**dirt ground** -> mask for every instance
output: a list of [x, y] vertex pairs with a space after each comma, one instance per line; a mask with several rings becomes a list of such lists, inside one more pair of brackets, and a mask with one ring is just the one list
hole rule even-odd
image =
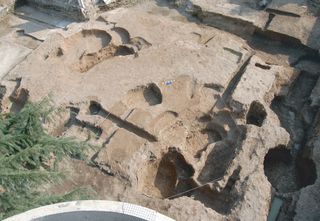
[[[61, 183], [46, 187], [50, 193], [62, 194], [76, 187], [88, 186], [95, 190], [99, 199], [123, 201], [149, 207], [177, 220], [266, 220], [276, 213], [276, 220], [320, 220], [319, 188], [320, 148], [319, 126], [320, 64], [320, 19], [313, 13], [313, 9], [306, 1], [274, 0], [263, 6], [257, 1], [195, 0], [191, 1], [141, 1], [121, 7], [121, 2], [111, 5], [89, 6], [92, 2], [84, 1], [86, 21], [75, 21], [71, 18], [61, 17], [61, 10], [57, 16], [31, 4], [21, 6], [5, 15], [0, 22], [0, 56], [4, 58], [0, 63], [0, 110], [4, 113], [19, 111], [27, 101], [38, 101], [49, 95], [58, 109], [53, 122], [45, 125], [49, 132], [56, 136], [73, 137], [90, 143], [98, 147], [86, 153], [93, 163], [89, 165], [82, 161], [65, 159], [60, 165], [60, 170], [67, 172], [69, 178]], [[282, 203], [279, 211], [272, 211], [274, 198], [280, 199]], [[1, 2], [5, 7], [9, 2]]]

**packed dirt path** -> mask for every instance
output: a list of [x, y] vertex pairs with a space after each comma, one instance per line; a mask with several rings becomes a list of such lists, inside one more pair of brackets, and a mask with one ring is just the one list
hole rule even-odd
[[276, 0], [270, 1], [195, 0], [191, 1], [146, 1], [130, 4], [121, 1], [93, 6], [89, 1], [84, 1], [82, 6], [72, 6], [72, 16], [67, 18], [60, 13], [54, 17], [40, 6], [24, 5], [13, 9], [8, 2], [3, 2], [7, 9], [0, 22], [0, 55], [4, 58], [0, 62], [0, 110], [4, 113], [19, 111], [27, 101], [38, 101], [49, 95], [58, 109], [53, 122], [45, 125], [50, 133], [56, 136], [75, 137], [97, 146], [99, 150], [87, 153], [93, 163], [89, 165], [77, 160], [63, 161], [60, 166], [61, 170], [70, 172], [70, 177], [64, 183], [47, 187], [48, 191], [54, 193], [63, 193], [77, 186], [91, 186], [97, 193], [99, 199], [118, 200], [137, 204], [154, 209], [177, 220], [320, 220], [320, 138], [319, 134], [320, 122], [320, 57], [320, 20], [318, 16], [320, 3], [305, 1]]

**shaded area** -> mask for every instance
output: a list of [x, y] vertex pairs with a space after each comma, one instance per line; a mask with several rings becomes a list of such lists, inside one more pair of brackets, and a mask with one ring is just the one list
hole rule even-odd
[[130, 41], [130, 33], [125, 29], [121, 27], [115, 27], [111, 29], [111, 30], [116, 32], [119, 36], [121, 38], [122, 44], [128, 44]]
[[207, 134], [208, 138], [208, 143], [214, 143], [218, 141], [221, 141], [222, 140], [222, 136], [219, 132], [219, 131], [214, 129], [208, 128], [205, 129], [200, 132], [204, 134]]
[[23, 88], [21, 88], [21, 83], [22, 79], [20, 78], [17, 79], [13, 81], [17, 82], [16, 83], [16, 85], [12, 93], [9, 97], [9, 98], [12, 103], [10, 110], [10, 112], [16, 113], [20, 112], [27, 103], [29, 98], [29, 92], [27, 89]]
[[[94, 134], [96, 139], [99, 139], [102, 134], [103, 131], [102, 128], [99, 127], [91, 124], [91, 123], [84, 121], [82, 121], [76, 118], [80, 110], [78, 108], [70, 107], [70, 115], [69, 119], [64, 126], [65, 128], [69, 128], [74, 125], [79, 127], [81, 128], [85, 128], [90, 131]], [[60, 135], [62, 134], [61, 132]]]
[[193, 192], [192, 191], [192, 196], [194, 199], [199, 201], [203, 203], [206, 207], [211, 208], [219, 213], [226, 215], [229, 214], [240, 196], [235, 187], [236, 182], [239, 178], [240, 169], [238, 167], [232, 174], [229, 178], [227, 183], [224, 189], [219, 192], [215, 190], [211, 190], [208, 186], [204, 186], [204, 187]]
[[265, 174], [270, 182], [277, 192], [281, 193], [285, 193], [292, 192], [298, 190], [303, 187], [314, 184], [317, 177], [316, 174], [316, 168], [314, 163], [311, 159], [298, 157], [299, 158], [294, 159], [289, 150], [284, 146], [279, 146], [270, 150], [265, 157], [264, 162], [264, 168]]
[[191, 165], [187, 163], [183, 155], [174, 148], [170, 148], [168, 152], [163, 156], [160, 162], [158, 170], [154, 183], [155, 187], [156, 187], [160, 190], [161, 194], [164, 198], [173, 196], [174, 195], [190, 189], [193, 185], [191, 178], [194, 175], [195, 171]]
[[256, 101], [255, 101], [251, 103], [248, 113], [246, 117], [246, 123], [248, 124], [252, 124], [261, 127], [263, 123], [267, 116], [267, 115], [266, 111], [264, 107], [260, 102]]
[[[214, 116], [211, 122], [208, 123], [207, 127], [211, 132], [211, 136], [209, 141], [213, 141], [211, 145], [209, 144], [207, 148], [211, 148], [210, 152], [207, 157], [205, 164], [200, 173], [198, 179], [201, 183], [205, 183], [210, 182], [215, 179], [222, 177], [225, 173], [236, 154], [237, 146], [241, 146], [241, 142], [243, 138], [243, 132], [237, 125], [228, 111], [221, 111]], [[196, 155], [200, 155], [199, 151]]]
[[163, 103], [162, 102], [162, 94], [159, 87], [156, 84], [153, 83], [149, 84], [148, 84], [146, 88], [143, 90], [143, 94], [145, 99], [149, 104], [151, 106], [152, 106]]
[[222, 177], [225, 173], [228, 168], [229, 164], [231, 163], [233, 158], [235, 157], [235, 153], [236, 147], [233, 145], [227, 144], [220, 142], [213, 147], [213, 149], [208, 156], [205, 165], [201, 171], [199, 176], [198, 179], [201, 183], [205, 183], [210, 182], [215, 179]]
[[296, 163], [297, 177], [297, 183], [300, 189], [301, 188], [306, 187], [306, 186], [314, 184], [317, 178], [316, 166], [312, 159], [306, 158], [300, 157], [302, 158], [298, 158]]
[[291, 144], [293, 148], [293, 154], [296, 155], [302, 151], [307, 141], [307, 133], [312, 123], [315, 116], [316, 111], [317, 110], [310, 106], [310, 102], [309, 98], [311, 93], [317, 82], [318, 76], [312, 74], [307, 72], [302, 72], [295, 80], [292, 84], [287, 95], [285, 96], [276, 96], [273, 100], [271, 106], [272, 110], [277, 114], [281, 123], [281, 126], [285, 128], [289, 133], [291, 138]]
[[284, 146], [279, 146], [274, 148], [269, 151], [265, 157], [264, 162], [264, 170], [266, 177], [267, 175], [268, 180], [271, 184], [277, 191], [282, 193], [291, 192], [298, 190], [298, 186], [296, 184], [295, 170], [292, 156], [289, 149]]
[[160, 190], [162, 197], [172, 199], [184, 196], [191, 197], [195, 200], [199, 201], [205, 205], [205, 206], [225, 215], [229, 214], [235, 203], [239, 199], [239, 194], [234, 186], [239, 178], [240, 168], [236, 169], [229, 178], [227, 184], [221, 191], [214, 190], [213, 191], [209, 185], [199, 186], [195, 183], [192, 177], [195, 171], [191, 165], [186, 162], [182, 154], [176, 151], [175, 148], [171, 148], [163, 157], [160, 162], [154, 185]]
[[14, 96], [10, 96], [10, 100], [12, 103], [12, 105], [10, 111], [11, 112], [17, 113], [17, 112], [21, 111], [26, 104], [28, 100], [29, 96], [29, 91], [23, 88], [22, 88], [18, 90]]
[[135, 52], [133, 48], [129, 48], [128, 46], [124, 46], [120, 45], [122, 46], [118, 46], [114, 55], [115, 56], [125, 56], [135, 54]]

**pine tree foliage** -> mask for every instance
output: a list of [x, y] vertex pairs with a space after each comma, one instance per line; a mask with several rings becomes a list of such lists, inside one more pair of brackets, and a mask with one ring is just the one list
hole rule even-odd
[[[38, 206], [75, 199], [80, 199], [88, 197], [88, 192], [81, 189], [77, 189], [63, 196], [47, 196], [37, 190], [41, 184], [52, 182], [59, 182], [64, 176], [64, 174], [56, 170], [56, 164], [64, 157], [71, 157], [79, 159], [85, 159], [84, 150], [89, 146], [85, 143], [81, 143], [69, 138], [59, 138], [48, 135], [42, 126], [45, 121], [50, 120], [49, 116], [53, 109], [49, 99], [45, 99], [37, 103], [29, 103], [18, 113], [12, 113], [5, 115], [0, 115], [0, 219]], [[50, 160], [54, 156], [55, 167], [45, 167], [44, 164]]]

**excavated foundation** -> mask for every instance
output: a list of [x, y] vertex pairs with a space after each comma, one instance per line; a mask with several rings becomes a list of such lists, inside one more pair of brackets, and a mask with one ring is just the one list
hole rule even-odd
[[[56, 136], [75, 137], [96, 147], [86, 153], [90, 162], [90, 166], [83, 162], [65, 159], [59, 167], [60, 171], [70, 171], [70, 177], [61, 183], [44, 187], [48, 193], [63, 193], [75, 187], [90, 185], [97, 193], [98, 198], [130, 202], [151, 208], [177, 220], [296, 220], [319, 220], [320, 214], [315, 208], [319, 207], [319, 161], [320, 95], [319, 18], [314, 13], [314, 7], [303, 2], [277, 1], [262, 1], [194, 0], [190, 1], [173, 1], [143, 2], [131, 7], [96, 13], [88, 22], [71, 23], [60, 29], [58, 25], [50, 25], [35, 19], [26, 20], [19, 11], [22, 1], [17, 1], [17, 10], [8, 21], [7, 32], [0, 36], [2, 51], [14, 48], [11, 54], [28, 54], [21, 60], [3, 59], [11, 66], [0, 82], [0, 109], [2, 113], [19, 112], [28, 101], [38, 101], [49, 94], [58, 110], [52, 117], [53, 121], [43, 123], [48, 132]], [[63, 14], [69, 10], [71, 17], [82, 17], [82, 8], [77, 1], [72, 2], [54, 1], [53, 3], [29, 0], [22, 3], [48, 14], [53, 10]]]

